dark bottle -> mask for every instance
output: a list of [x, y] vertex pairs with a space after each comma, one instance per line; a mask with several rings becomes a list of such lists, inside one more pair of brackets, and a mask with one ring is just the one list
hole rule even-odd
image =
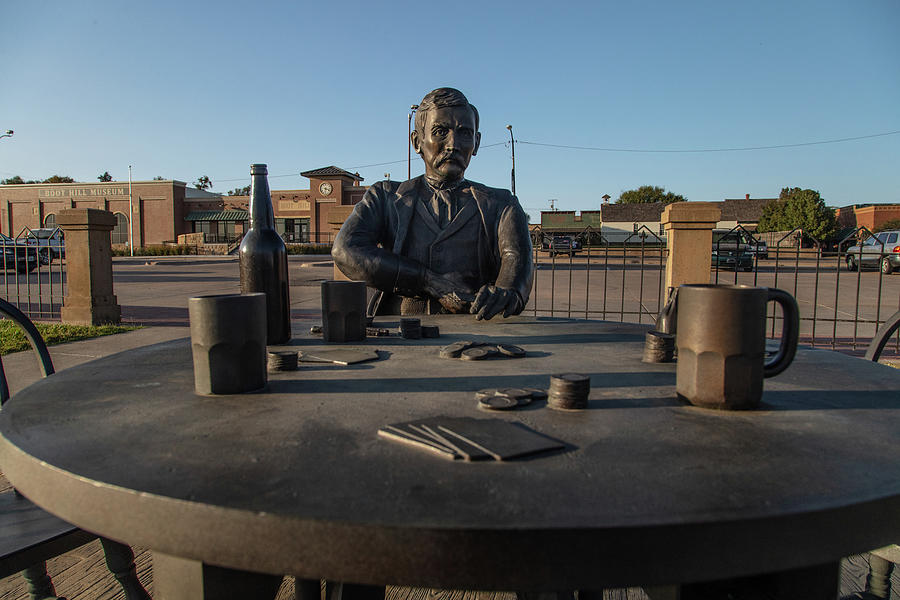
[[267, 165], [254, 163], [251, 167], [250, 216], [250, 227], [244, 236], [240, 246], [240, 280], [242, 293], [263, 292], [267, 295], [267, 344], [283, 344], [291, 339], [290, 307], [286, 244], [274, 229], [274, 216], [267, 176]]

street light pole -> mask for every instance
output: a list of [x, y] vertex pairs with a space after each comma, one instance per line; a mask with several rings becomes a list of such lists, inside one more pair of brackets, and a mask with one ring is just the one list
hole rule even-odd
[[407, 179], [411, 179], [411, 142], [410, 138], [412, 129], [412, 120], [414, 114], [418, 108], [418, 104], [414, 104], [410, 106], [410, 111], [408, 114], [408, 135], [407, 139], [408, 151], [408, 175]]
[[509, 130], [510, 134], [512, 153], [512, 159], [511, 182], [511, 191], [514, 196], [516, 194], [515, 175], [515, 150], [514, 139], [512, 129], [512, 125], [508, 125], [505, 127]]
[[13, 136], [14, 132], [13, 130], [7, 130], [4, 134], [0, 134], [0, 138], [11, 137]]

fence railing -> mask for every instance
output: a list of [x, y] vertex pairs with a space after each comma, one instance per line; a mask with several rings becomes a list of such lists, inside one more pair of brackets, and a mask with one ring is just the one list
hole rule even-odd
[[[710, 283], [751, 285], [782, 288], [797, 299], [801, 317], [801, 344], [860, 354], [864, 352], [878, 328], [900, 308], [900, 272], [887, 273], [879, 267], [883, 258], [891, 254], [892, 248], [883, 248], [867, 259], [857, 246], [843, 253], [797, 230], [784, 233], [772, 244], [760, 244], [764, 240], [739, 225], [714, 242]], [[586, 243], [574, 255], [564, 256], [553, 254], [545, 247], [543, 231], [536, 227], [532, 232], [536, 270], [532, 293], [525, 313], [534, 315], [654, 323], [665, 301], [665, 273], [668, 251], [652, 230], [639, 229], [624, 243], [611, 244], [590, 227], [578, 234]], [[780, 336], [781, 314], [773, 304], [769, 313], [770, 337]], [[900, 337], [900, 332], [892, 337], [882, 356], [900, 356]], [[850, 241], [872, 235], [867, 229], [860, 228], [838, 242], [837, 247], [846, 247]], [[853, 260], [848, 271], [848, 256]]]
[[4, 236], [0, 237], [0, 248], [3, 254], [2, 271], [0, 278], [0, 295], [32, 319], [43, 320], [59, 319], [66, 289], [65, 247], [61, 233], [50, 238], [43, 236], [39, 237], [31, 230], [26, 228], [14, 239]]

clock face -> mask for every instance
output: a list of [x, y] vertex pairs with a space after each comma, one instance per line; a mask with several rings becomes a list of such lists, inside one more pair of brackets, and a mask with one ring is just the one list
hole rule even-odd
[[324, 182], [319, 185], [319, 190], [324, 197], [330, 195], [333, 190], [332, 184], [328, 182]]

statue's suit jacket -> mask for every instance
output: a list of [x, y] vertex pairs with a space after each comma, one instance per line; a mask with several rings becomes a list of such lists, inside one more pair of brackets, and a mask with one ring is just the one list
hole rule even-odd
[[[351, 279], [365, 281], [369, 286], [381, 291], [382, 297], [376, 298], [375, 305], [394, 306], [384, 296], [424, 297], [425, 265], [404, 255], [404, 247], [417, 202], [430, 201], [433, 193], [422, 175], [405, 182], [383, 181], [371, 186], [345, 222], [334, 241], [332, 255], [338, 268]], [[526, 216], [517, 199], [507, 190], [492, 188], [466, 180], [460, 188], [468, 188], [476, 204], [482, 227], [483, 243], [478, 244], [478, 249], [460, 248], [460, 252], [478, 252], [482, 284], [491, 284], [514, 290], [521, 296], [523, 308], [528, 299], [533, 277], [532, 249]]]

